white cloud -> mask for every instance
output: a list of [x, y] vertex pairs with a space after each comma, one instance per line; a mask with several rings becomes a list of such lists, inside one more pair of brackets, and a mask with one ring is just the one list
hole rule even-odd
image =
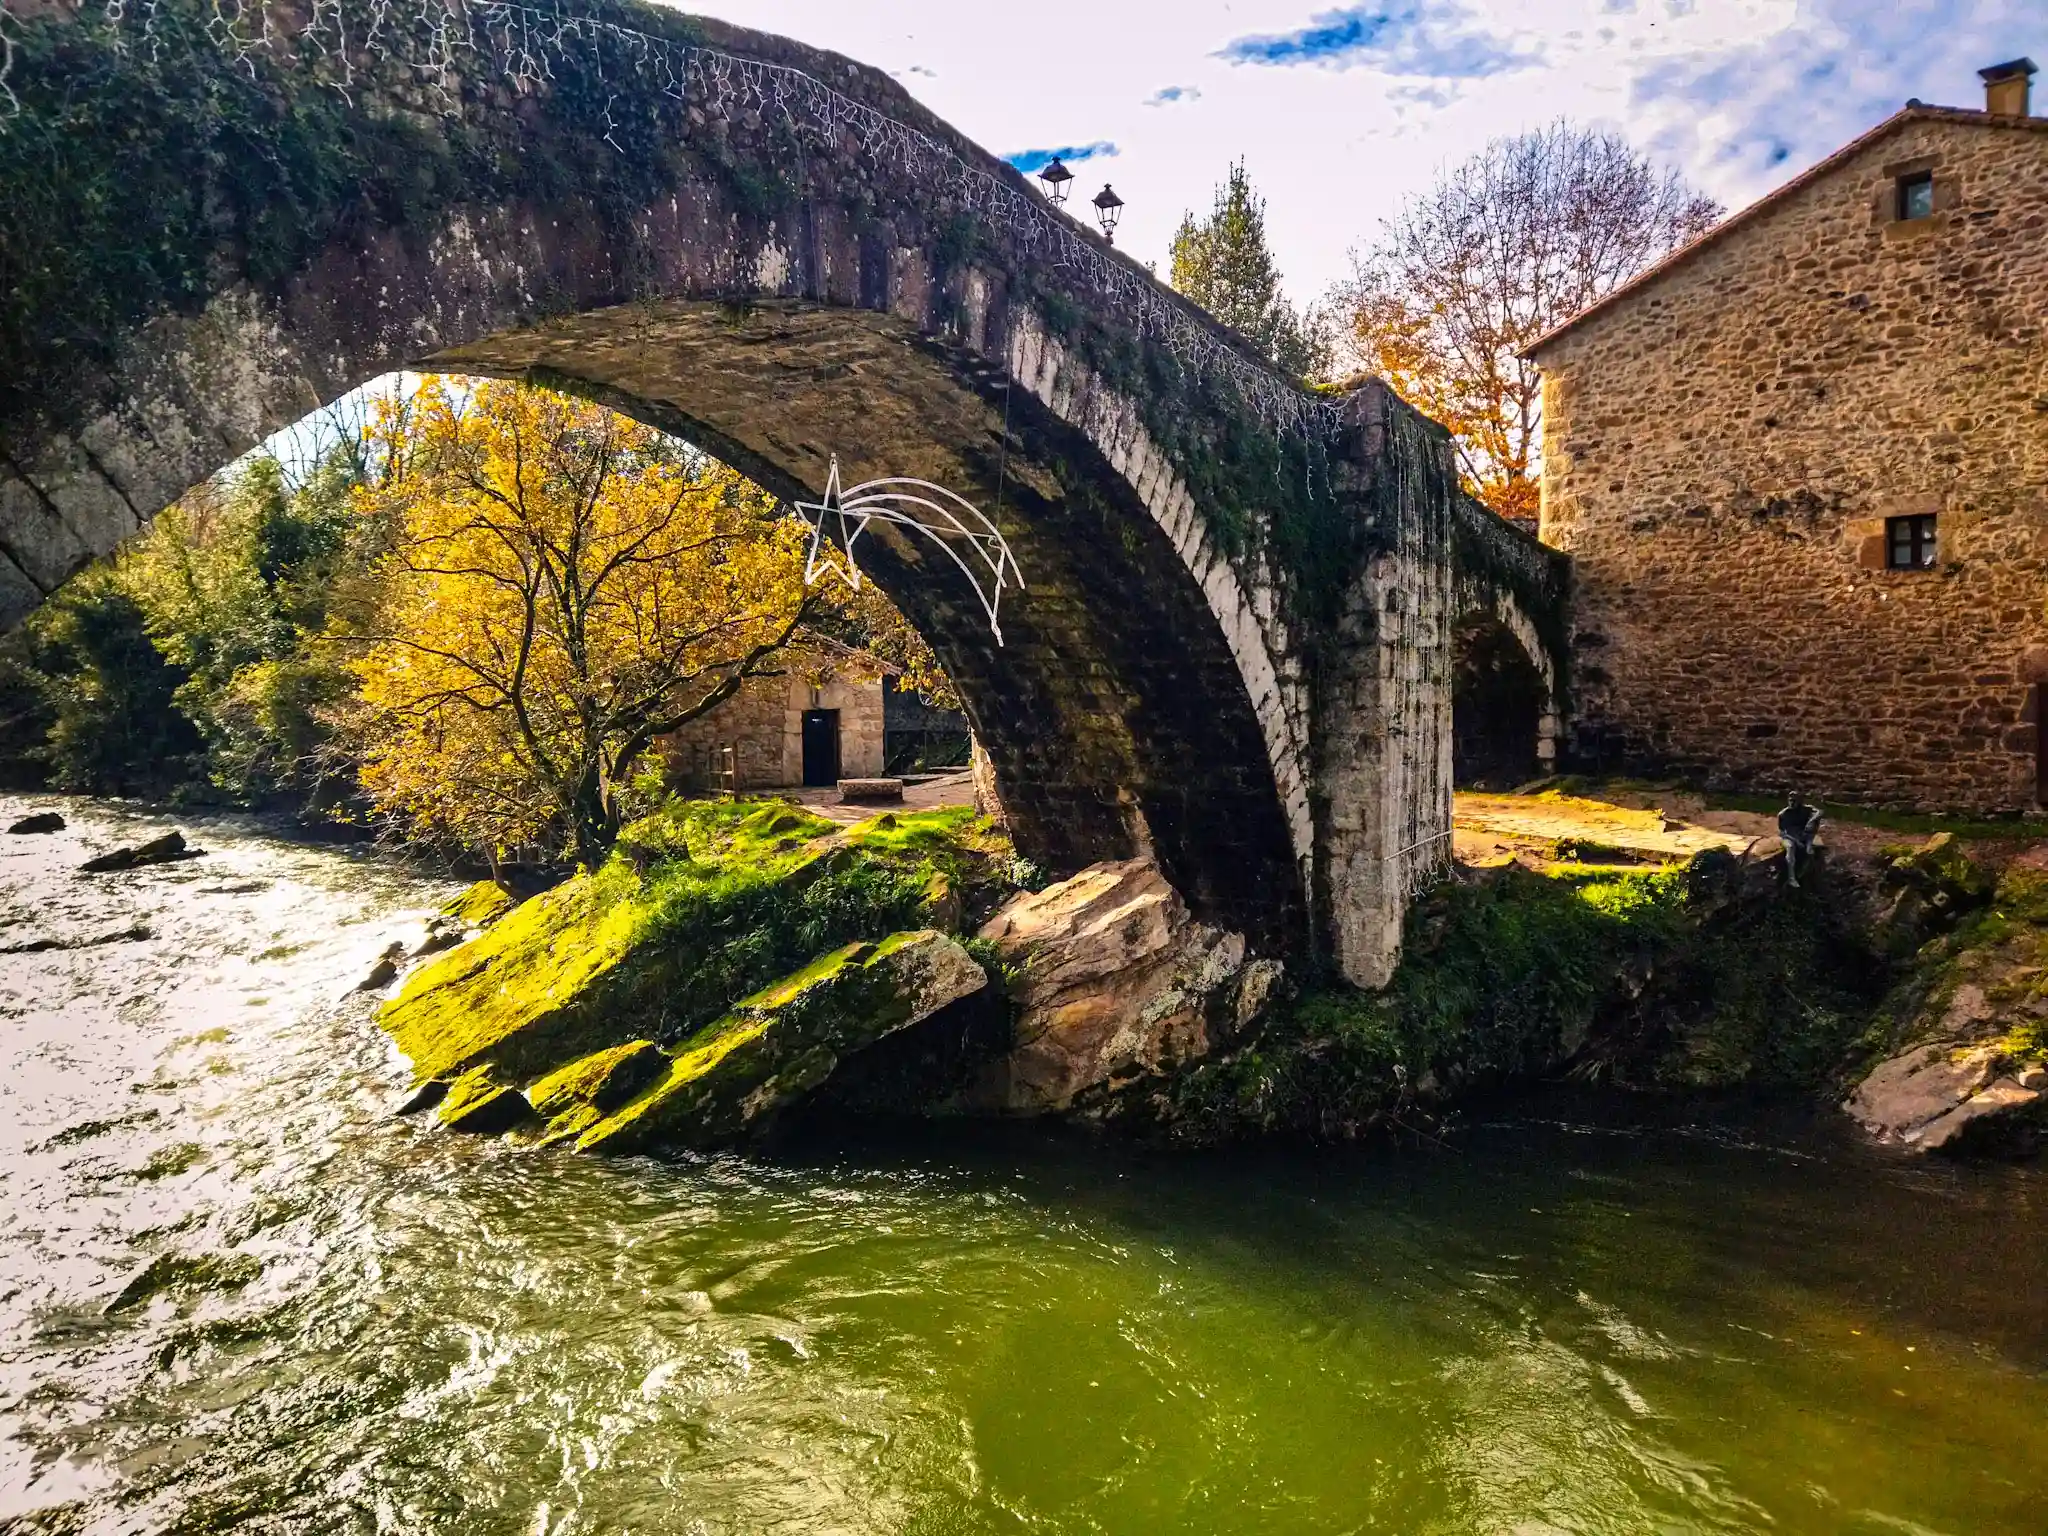
[[1291, 291], [1310, 298], [1345, 271], [1347, 249], [1372, 238], [1381, 217], [1439, 168], [1477, 150], [1488, 138], [1541, 125], [1560, 115], [1616, 128], [1676, 164], [1724, 203], [1745, 203], [1899, 107], [1908, 95], [1959, 105], [1982, 104], [1975, 68], [2027, 53], [2048, 62], [2048, 8], [2039, 0], [1686, 0], [1470, 0], [1429, 14], [1460, 13], [1462, 31], [1511, 41], [1513, 53], [1541, 56], [1525, 66], [1454, 82], [1397, 76], [1362, 58], [1346, 69], [1236, 67], [1215, 56], [1237, 38], [1296, 36], [1330, 14], [1368, 9], [1334, 0], [1039, 0], [1022, 26], [1017, 11], [975, 0], [690, 0], [688, 8], [833, 49], [902, 76], [931, 109], [999, 156], [1048, 146], [1114, 143], [1116, 188], [1127, 204], [1118, 244], [1141, 260], [1159, 260], [1183, 211], [1207, 208], [1229, 164], [1241, 156], [1268, 203], [1269, 226]]

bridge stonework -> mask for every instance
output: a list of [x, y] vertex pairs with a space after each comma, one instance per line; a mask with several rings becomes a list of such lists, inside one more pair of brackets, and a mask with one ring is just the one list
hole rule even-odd
[[862, 564], [936, 648], [987, 751], [1021, 852], [1057, 873], [1149, 850], [1196, 910], [1271, 953], [1381, 985], [1397, 960], [1407, 893], [1448, 855], [1450, 634], [1464, 545], [1447, 437], [1377, 384], [1319, 397], [1274, 376], [1234, 338], [1041, 202], [1023, 180], [932, 118], [883, 75], [791, 42], [649, 8], [590, 0], [552, 10], [446, 0], [377, 9], [337, 0], [225, 22], [205, 0], [164, 0], [115, 15], [51, 0], [6, 0], [11, 63], [0, 105], [0, 199], [25, 213], [0, 255], [13, 302], [0, 326], [0, 624], [15, 625], [69, 574], [262, 438], [379, 375], [402, 367], [525, 378], [587, 395], [697, 443], [787, 499], [816, 497], [835, 453], [848, 480], [906, 474], [948, 486], [996, 518], [1028, 583], [1004, 598], [999, 645], [971, 587], [946, 561], [879, 527], [863, 543]]
[[1525, 653], [1540, 679], [1543, 694], [1536, 722], [1535, 754], [1540, 771], [1546, 775], [1560, 768], [1570, 701], [1566, 664], [1569, 655], [1573, 571], [1569, 557], [1495, 515], [1471, 498], [1461, 498], [1453, 516], [1453, 623], [1478, 615], [1488, 616], [1503, 626]]

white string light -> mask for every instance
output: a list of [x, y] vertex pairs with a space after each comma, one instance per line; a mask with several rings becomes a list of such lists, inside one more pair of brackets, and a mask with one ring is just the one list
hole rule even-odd
[[[452, 105], [451, 75], [473, 60], [527, 94], [555, 83], [554, 59], [602, 57], [599, 44], [614, 45], [633, 73], [665, 98], [728, 119], [773, 116], [835, 148], [850, 139], [872, 157], [891, 161], [927, 195], [950, 201], [1011, 238], [1023, 256], [1050, 265], [1067, 284], [1095, 295], [1108, 312], [1159, 342], [1191, 375], [1221, 377], [1266, 428], [1322, 437], [1339, 427], [1341, 406], [1312, 396], [1225, 341], [1191, 305], [1094, 240], [1027, 188], [969, 160], [941, 140], [840, 92], [804, 70], [650, 34], [593, 16], [504, 0], [311, 0], [300, 42], [310, 39], [334, 68], [329, 84], [352, 101], [359, 57], [367, 55], [415, 69], [443, 102]], [[258, 54], [273, 62], [294, 56], [264, 0], [208, 0], [206, 32], [215, 45], [254, 72]], [[159, 57], [161, 0], [104, 0], [103, 16], [123, 47], [131, 35]], [[16, 49], [8, 0], [0, 0], [0, 135], [21, 109], [8, 85]], [[614, 90], [604, 106], [603, 136], [617, 149]]]
[[[988, 518], [964, 498], [929, 481], [904, 477], [877, 478], [842, 491], [837, 455], [831, 458], [826, 492], [820, 502], [795, 502], [795, 509], [812, 531], [804, 579], [809, 586], [834, 573], [859, 592], [864, 582], [853, 546], [871, 523], [878, 522], [918, 532], [938, 545], [974, 586], [998, 645], [1004, 644], [998, 616], [1001, 594], [1010, 584], [1023, 591], [1025, 583], [1003, 535]], [[962, 546], [985, 571], [985, 575], [962, 557]], [[835, 523], [837, 554], [827, 531]]]

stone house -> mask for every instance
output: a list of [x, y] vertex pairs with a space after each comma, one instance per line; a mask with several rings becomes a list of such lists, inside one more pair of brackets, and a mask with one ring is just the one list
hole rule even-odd
[[962, 712], [930, 705], [911, 690], [897, 687], [898, 670], [873, 654], [813, 638], [812, 645], [826, 645], [834, 658], [825, 671], [754, 678], [732, 699], [661, 741], [666, 777], [672, 786], [689, 792], [746, 791], [829, 785], [842, 778], [869, 778], [969, 760], [970, 732]]
[[737, 792], [835, 784], [841, 778], [880, 777], [885, 767], [884, 664], [850, 649], [825, 671], [815, 676], [800, 672], [750, 679], [732, 699], [661, 740], [666, 776], [671, 784], [688, 792]]
[[1574, 557], [1577, 605], [1570, 657], [1573, 758], [1590, 767], [1675, 772], [1717, 784], [1911, 807], [2016, 813], [2048, 801], [2048, 257], [2048, 118], [2029, 114], [2031, 63], [2021, 60], [1985, 71], [1986, 108], [1907, 107], [1529, 348], [1545, 373], [1542, 538]]

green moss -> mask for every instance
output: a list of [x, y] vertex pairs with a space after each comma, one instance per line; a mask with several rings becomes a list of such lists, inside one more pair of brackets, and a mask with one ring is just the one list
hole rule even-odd
[[755, 992], [825, 951], [923, 925], [932, 918], [935, 885], [949, 893], [943, 908], [970, 925], [1008, 894], [1009, 847], [988, 823], [956, 808], [876, 819], [849, 832], [782, 801], [674, 802], [626, 830], [610, 863], [521, 905], [480, 936], [419, 970], [379, 1016], [421, 1079], [446, 1078], [487, 1063], [500, 1083], [528, 1083], [634, 1038], [672, 1048]]
[[594, 876], [580, 876], [519, 906], [480, 936], [417, 971], [379, 1017], [412, 1063], [418, 1080], [452, 1076], [488, 1059], [514, 1073], [544, 1067], [572, 1049], [586, 1003], [632, 949], [639, 921], [631, 872], [610, 867]]
[[1890, 857], [1888, 876], [1895, 880], [1923, 885], [1974, 905], [1990, 898], [1993, 886], [1992, 877], [1967, 854], [1951, 832], [1942, 832], [1931, 838], [1925, 845], [1915, 849], [1884, 849]]
[[[213, 292], [236, 280], [278, 290], [333, 241], [372, 226], [419, 232], [458, 206], [586, 206], [605, 229], [622, 273], [651, 272], [645, 231], [633, 218], [692, 164], [685, 104], [644, 83], [632, 38], [598, 26], [546, 56], [550, 88], [509, 113], [497, 98], [504, 85], [484, 73], [460, 81], [460, 112], [413, 111], [418, 77], [400, 54], [419, 54], [425, 22], [391, 12], [383, 24], [415, 34], [403, 50], [352, 49], [344, 62], [333, 48], [331, 27], [288, 29], [276, 44], [236, 54], [215, 39], [221, 16], [203, 0], [158, 0], [147, 9], [148, 38], [133, 14], [117, 25], [96, 9], [9, 22], [10, 86], [22, 109], [7, 125], [8, 154], [0, 158], [0, 207], [6, 208], [9, 238], [0, 244], [0, 420], [25, 419], [86, 382], [142, 320], [166, 312], [195, 313]], [[691, 21], [653, 8], [585, 0], [578, 10], [683, 42], [698, 36]], [[787, 195], [761, 176], [739, 187], [749, 208]], [[353, 37], [369, 18], [352, 12], [346, 29]]]
[[471, 886], [444, 906], [441, 912], [467, 928], [485, 928], [510, 911], [517, 905], [513, 897], [494, 881], [484, 880]]
[[1160, 1110], [1177, 1136], [1207, 1142], [1263, 1131], [1328, 1139], [1413, 1122], [1458, 1088], [1559, 1070], [1645, 1087], [1812, 1086], [1828, 1076], [1866, 1024], [1885, 973], [1821, 893], [1784, 892], [1716, 852], [1677, 870], [1546, 877], [1511, 866], [1487, 882], [1441, 889], [1410, 913], [1403, 964], [1385, 992], [1322, 989], [1280, 1010], [1248, 1048], [1199, 1065], [1176, 1081]]
[[465, 1073], [452, 1084], [437, 1109], [437, 1119], [445, 1128], [486, 1134], [497, 1134], [531, 1118], [531, 1108], [518, 1090], [495, 1079], [489, 1067], [477, 1067]]
[[992, 832], [972, 806], [957, 805], [916, 812], [886, 812], [855, 825], [847, 831], [848, 841], [858, 847], [895, 852], [936, 853], [963, 842], [977, 842], [993, 851], [995, 844]]
[[2048, 927], [2048, 870], [2026, 865], [2011, 865], [2000, 877], [1992, 893], [1992, 914], [1999, 919], [2036, 927]]
[[553, 1120], [578, 1104], [599, 1108], [615, 1108], [614, 1098], [622, 1101], [660, 1069], [666, 1060], [659, 1048], [647, 1040], [633, 1040], [579, 1059], [531, 1084], [527, 1094], [537, 1114]]
[[1335, 629], [1358, 573], [1372, 553], [1392, 547], [1405, 493], [1448, 498], [1456, 488], [1447, 475], [1439, 488], [1418, 485], [1437, 463], [1441, 428], [1412, 412], [1397, 412], [1390, 452], [1412, 457], [1405, 474], [1383, 474], [1365, 489], [1364, 506], [1332, 484], [1330, 451], [1318, 428], [1275, 427], [1259, 419], [1224, 373], [1194, 373], [1156, 338], [1134, 335], [1062, 287], [1063, 273], [1027, 269], [1016, 274], [1019, 288], [1052, 332], [1105, 380], [1135, 402], [1148, 434], [1164, 450], [1187, 486], [1217, 547], [1234, 559], [1264, 552], [1282, 578], [1282, 599], [1310, 656]]
[[944, 998], [928, 996], [923, 978], [925, 955], [957, 944], [946, 936], [928, 930], [893, 934], [878, 943], [856, 942], [823, 956], [751, 996], [676, 1047], [666, 1073], [640, 1096], [578, 1136], [578, 1150], [630, 1151], [658, 1142], [710, 1148], [756, 1133], [786, 1105], [807, 1095], [828, 1077], [845, 1055], [863, 1048], [923, 1014]]
[[2048, 1061], [2048, 870], [2016, 863], [2001, 874], [1985, 905], [1963, 917], [1953, 930], [1925, 944], [1888, 997], [1865, 1042], [1871, 1057], [1887, 1056], [1919, 1041], [1952, 1037], [1951, 1009], [1966, 984], [1981, 992], [1984, 1006], [1962, 1022], [1965, 1033], [1974, 1041], [1996, 1043], [2013, 1062]]
[[1554, 710], [1569, 714], [1570, 692], [1570, 558], [1502, 519], [1472, 498], [1459, 494], [1452, 522], [1453, 565], [1461, 578], [1475, 587], [1509, 595], [1537, 631], [1537, 636], [1557, 672]]

